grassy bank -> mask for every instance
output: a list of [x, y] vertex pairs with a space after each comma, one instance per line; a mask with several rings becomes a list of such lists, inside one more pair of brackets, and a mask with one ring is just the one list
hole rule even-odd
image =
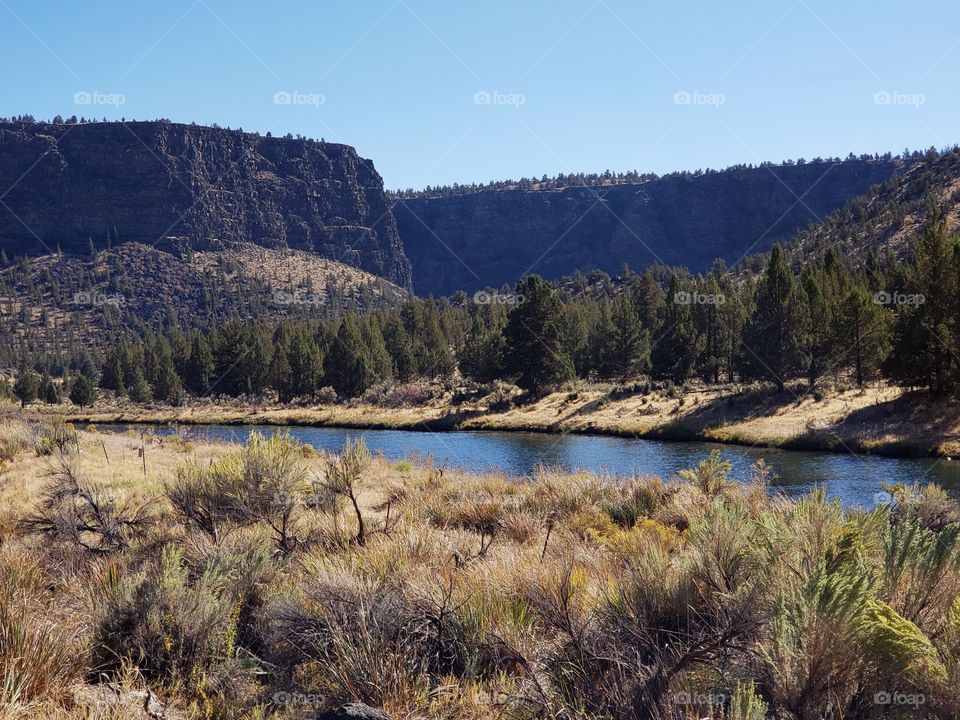
[[[523, 430], [554, 433], [575, 432], [676, 440], [706, 440], [744, 445], [916, 457], [960, 455], [960, 404], [948, 399], [939, 400], [889, 387], [875, 387], [862, 390], [829, 390], [814, 396], [799, 389], [782, 393], [756, 388], [712, 388], [660, 391], [649, 388], [583, 384], [570, 391], [553, 393], [534, 402], [514, 402], [493, 396], [465, 398], [445, 392], [418, 406], [385, 406], [362, 401], [307, 407], [203, 403], [178, 408], [105, 403], [86, 411], [67, 410], [68, 419], [76, 421], [136, 423], [140, 422], [303, 425], [416, 430]], [[34, 406], [34, 412], [63, 413], [64, 409]]]
[[935, 487], [893, 489], [890, 504], [871, 511], [847, 511], [818, 493], [796, 501], [769, 494], [762, 464], [746, 486], [727, 480], [728, 467], [714, 456], [670, 483], [651, 477], [619, 478], [541, 471], [523, 482], [503, 475], [471, 475], [370, 456], [359, 446], [331, 456], [280, 437], [255, 440], [250, 447], [88, 431], [7, 419], [0, 435], [0, 718], [180, 718], [293, 720], [354, 700], [384, 710], [394, 718], [599, 718], [802, 718], [957, 717], [960, 706], [960, 507]]

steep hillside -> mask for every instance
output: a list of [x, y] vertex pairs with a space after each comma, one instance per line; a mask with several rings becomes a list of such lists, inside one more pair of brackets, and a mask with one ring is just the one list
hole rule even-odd
[[185, 327], [200, 326], [230, 318], [311, 318], [349, 310], [363, 310], [397, 304], [409, 295], [406, 290], [382, 278], [305, 251], [265, 248], [248, 243], [225, 245], [210, 250], [190, 252], [180, 256], [138, 243], [125, 243], [97, 253], [96, 259], [77, 255], [48, 255], [25, 259], [0, 272], [0, 344], [15, 349], [96, 349], [113, 341], [120, 333], [142, 334], [148, 327], [157, 330], [176, 319]]
[[403, 252], [379, 174], [349, 146], [302, 139], [265, 137], [240, 131], [158, 121], [63, 124], [0, 122], [0, 247], [10, 258], [20, 254], [41, 255], [56, 250], [87, 254], [91, 241], [98, 249], [130, 242], [176, 251], [209, 249], [219, 241], [252, 243], [271, 248], [291, 248], [312, 252], [373, 273], [407, 288], [411, 282], [410, 265]]
[[888, 255], [902, 258], [908, 253], [913, 240], [921, 230], [926, 219], [929, 202], [934, 201], [943, 208], [949, 230], [960, 229], [960, 150], [956, 148], [940, 154], [930, 152], [923, 160], [833, 212], [822, 222], [801, 231], [786, 247], [795, 260], [823, 253], [831, 246], [857, 266], [872, 250], [879, 258]]
[[835, 163], [815, 162], [780, 166], [744, 167], [702, 174], [676, 174], [641, 183], [622, 183], [604, 187], [570, 187], [548, 190], [483, 190], [475, 193], [396, 199], [393, 212], [407, 254], [413, 266], [414, 287], [418, 294], [443, 294], [515, 282], [521, 275], [533, 271], [552, 279], [593, 268], [615, 273], [625, 262], [637, 270], [658, 261], [671, 265], [683, 265], [695, 271], [707, 269], [716, 257], [734, 264], [744, 253], [763, 251], [892, 176], [902, 164], [896, 159], [858, 159]]

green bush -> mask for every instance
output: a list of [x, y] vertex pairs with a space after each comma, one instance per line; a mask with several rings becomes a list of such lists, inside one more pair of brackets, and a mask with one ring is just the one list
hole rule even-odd
[[214, 683], [241, 664], [237, 651], [245, 639], [251, 643], [254, 630], [242, 621], [251, 616], [250, 610], [259, 603], [259, 584], [271, 570], [269, 554], [261, 548], [240, 551], [220, 550], [191, 567], [185, 560], [181, 549], [167, 544], [153, 565], [129, 577], [111, 576], [93, 600], [97, 614], [95, 630], [94, 666], [105, 672], [119, 672], [125, 661], [133, 664], [148, 678], [196, 692], [206, 692], [214, 687]]

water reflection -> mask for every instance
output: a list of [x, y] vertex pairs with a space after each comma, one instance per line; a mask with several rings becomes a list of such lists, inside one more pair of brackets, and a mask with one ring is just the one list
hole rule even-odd
[[[524, 432], [424, 432], [328, 428], [259, 426], [242, 427], [209, 425], [180, 429], [198, 437], [244, 442], [252, 431], [270, 432], [286, 429], [296, 438], [319, 449], [339, 450], [348, 438], [364, 437], [371, 450], [397, 460], [413, 456], [432, 457], [436, 465], [458, 467], [476, 471], [499, 470], [518, 475], [528, 475], [537, 465], [629, 475], [657, 475], [668, 479], [680, 470], [694, 466], [716, 448], [733, 467], [732, 476], [741, 482], [749, 478], [752, 465], [762, 458], [777, 476], [774, 485], [792, 497], [802, 494], [823, 483], [829, 495], [848, 505], [874, 506], [883, 483], [935, 482], [945, 487], [953, 496], [960, 496], [960, 462], [934, 459], [901, 459], [816, 452], [787, 451], [700, 442], [673, 442], [571, 434], [555, 435]], [[142, 430], [145, 426], [98, 426], [105, 430]], [[175, 432], [168, 426], [149, 427], [160, 435]]]

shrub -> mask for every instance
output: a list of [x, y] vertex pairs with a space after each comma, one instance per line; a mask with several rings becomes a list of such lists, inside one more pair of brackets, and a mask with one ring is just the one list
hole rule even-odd
[[66, 423], [61, 420], [56, 420], [51, 423], [42, 426], [34, 445], [35, 452], [38, 457], [50, 455], [56, 451], [61, 455], [66, 454], [72, 444], [76, 443], [76, 431], [72, 423]]
[[359, 503], [359, 496], [362, 490], [362, 477], [364, 469], [369, 461], [369, 452], [363, 439], [356, 442], [348, 442], [339, 456], [327, 462], [323, 479], [317, 485], [318, 495], [349, 502], [357, 521], [357, 529], [356, 542], [360, 545], [365, 544], [367, 531], [366, 524]]
[[418, 383], [407, 383], [394, 386], [387, 384], [382, 384], [369, 389], [363, 395], [363, 401], [372, 404], [388, 408], [394, 408], [424, 405], [434, 399], [435, 395], [434, 389], [429, 385]]
[[269, 570], [269, 557], [261, 548], [237, 552], [225, 550], [214, 553], [192, 568], [185, 562], [182, 550], [167, 544], [153, 565], [131, 577], [122, 578], [113, 572], [106, 577], [100, 590], [92, 599], [97, 615], [95, 631], [94, 666], [109, 674], [121, 671], [124, 661], [134, 664], [149, 679], [180, 685], [193, 692], [205, 692], [216, 687], [218, 678], [227, 677], [240, 662], [237, 658], [238, 640], [253, 632], [240, 622], [258, 602], [257, 586]]
[[33, 445], [31, 434], [25, 424], [15, 421], [5, 421], [0, 427], [0, 462], [9, 462], [15, 459], [18, 453]]
[[83, 660], [83, 650], [76, 637], [50, 617], [47, 605], [49, 599], [44, 597], [42, 589], [46, 584], [35, 564], [5, 554], [0, 556], [0, 707], [27, 704], [40, 699], [59, 695], [80, 677]]
[[660, 503], [665, 491], [665, 487], [658, 477], [657, 478], [637, 479], [624, 485], [616, 498], [603, 504], [603, 510], [615, 523], [625, 528], [630, 528], [641, 518], [651, 516]]
[[221, 458], [205, 468], [188, 464], [178, 469], [177, 478], [167, 486], [166, 493], [176, 511], [187, 524], [200, 530], [216, 542], [230, 529], [260, 522], [270, 528], [278, 549], [285, 554], [291, 552], [298, 544], [299, 520], [306, 505], [306, 497], [309, 486], [302, 448], [287, 435], [278, 433], [266, 438], [261, 433], [252, 433], [246, 446], [239, 453]]
[[32, 515], [20, 522], [26, 531], [43, 534], [59, 542], [63, 542], [96, 553], [106, 553], [125, 549], [151, 525], [150, 503], [138, 506], [124, 500], [118, 500], [105, 494], [77, 474], [71, 461], [61, 455], [59, 463], [48, 472], [48, 483], [41, 502]]
[[720, 460], [720, 450], [713, 450], [707, 459], [703, 461], [694, 469], [682, 470], [678, 473], [681, 478], [689, 482], [706, 496], [711, 497], [722, 495], [737, 486], [734, 482], [727, 478], [732, 467], [729, 462]]
[[324, 405], [337, 404], [338, 398], [336, 391], [331, 386], [326, 386], [317, 391], [315, 396], [317, 403]]
[[881, 672], [919, 686], [944, 683], [947, 679], [947, 672], [934, 647], [919, 627], [900, 615], [883, 601], [867, 600], [861, 630], [865, 650]]
[[452, 678], [468, 679], [492, 676], [500, 665], [492, 640], [464, 608], [466, 603], [455, 601], [453, 581], [436, 586], [435, 592], [415, 590], [399, 579], [374, 582], [363, 581], [336, 570], [327, 570], [306, 588], [302, 599], [281, 598], [267, 610], [270, 630], [271, 659], [291, 675], [300, 667], [299, 677], [307, 676], [313, 688], [336, 701], [355, 700], [378, 706], [391, 706], [409, 710], [424, 709], [435, 684]]

